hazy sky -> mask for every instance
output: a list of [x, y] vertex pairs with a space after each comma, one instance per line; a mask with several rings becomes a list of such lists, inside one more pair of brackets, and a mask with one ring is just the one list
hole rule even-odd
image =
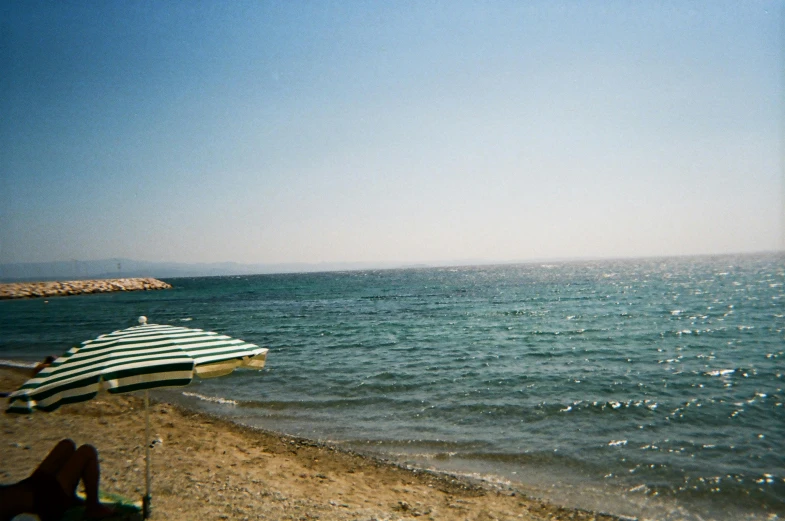
[[254, 1], [46, 2], [1, 0], [0, 11], [0, 263], [124, 257], [153, 261], [274, 263], [363, 261], [438, 262], [467, 259], [506, 261], [561, 257], [611, 257], [758, 251], [784, 249], [783, 122], [785, 2], [518, 1]]

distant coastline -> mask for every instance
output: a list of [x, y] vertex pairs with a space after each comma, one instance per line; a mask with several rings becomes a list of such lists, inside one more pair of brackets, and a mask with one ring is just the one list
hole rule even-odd
[[383, 262], [379, 261], [345, 262], [246, 264], [231, 262], [197, 263], [173, 262], [160, 262], [118, 258], [98, 260], [80, 260], [22, 263], [0, 263], [0, 283], [100, 279], [142, 278], [153, 277], [161, 279], [169, 279], [187, 277], [236, 276], [347, 271], [379, 270], [502, 265], [519, 265], [545, 263], [589, 262], [613, 260], [652, 259], [671, 259], [773, 255], [783, 255], [785, 251], [708, 253], [683, 255], [606, 258], [598, 257], [542, 257], [506, 260], [483, 258], [471, 258], [414, 262]]
[[30, 282], [21, 282], [0, 284], [0, 300], [65, 296], [122, 291], [134, 291], [170, 289], [172, 285], [154, 278], [116, 278], [114, 279], [80, 280], [64, 281]]

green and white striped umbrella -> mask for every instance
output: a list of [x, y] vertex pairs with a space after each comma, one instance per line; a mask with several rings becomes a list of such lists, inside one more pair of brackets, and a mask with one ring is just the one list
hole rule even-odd
[[[68, 351], [10, 395], [7, 412], [30, 413], [35, 410], [52, 411], [66, 404], [90, 400], [102, 390], [114, 393], [187, 385], [197, 376], [207, 378], [227, 375], [240, 366], [258, 370], [264, 367], [268, 350], [221, 334], [195, 329], [165, 325], [147, 324], [145, 316], [139, 318], [140, 325], [100, 336]], [[145, 497], [145, 517], [149, 516], [150, 490], [149, 420], [148, 395], [145, 391], [145, 407], [147, 458], [147, 493]]]
[[163, 387], [182, 386], [189, 384], [195, 375], [206, 378], [228, 374], [238, 367], [262, 369], [268, 350], [221, 334], [195, 329], [165, 325], [147, 324], [145, 319], [141, 325], [100, 336], [68, 351], [9, 396], [8, 412], [30, 413], [34, 410], [53, 411], [62, 405], [92, 399], [101, 390], [116, 393]]

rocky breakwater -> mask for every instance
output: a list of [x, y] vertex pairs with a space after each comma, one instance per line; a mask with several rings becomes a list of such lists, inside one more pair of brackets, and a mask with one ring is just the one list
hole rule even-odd
[[123, 278], [121, 279], [81, 280], [71, 281], [33, 282], [8, 283], [0, 284], [0, 300], [8, 299], [31, 298], [62, 296], [123, 291], [134, 291], [147, 290], [170, 289], [172, 286], [162, 281], [152, 278]]

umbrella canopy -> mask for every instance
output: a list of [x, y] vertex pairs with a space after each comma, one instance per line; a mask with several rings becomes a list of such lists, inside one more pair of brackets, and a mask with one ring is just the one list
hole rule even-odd
[[140, 325], [100, 336], [68, 351], [10, 395], [8, 412], [30, 413], [35, 410], [52, 411], [65, 404], [86, 401], [96, 396], [101, 389], [115, 394], [145, 389], [146, 494], [143, 502], [145, 519], [150, 516], [151, 488], [149, 407], [147, 389], [188, 385], [195, 376], [210, 378], [228, 374], [238, 367], [260, 369], [264, 367], [268, 349], [220, 334], [201, 330], [167, 325], [147, 324], [147, 317], [139, 317]]
[[68, 351], [9, 396], [9, 412], [29, 413], [35, 410], [53, 411], [62, 405], [93, 399], [101, 389], [113, 393], [121, 393], [145, 389], [188, 385], [196, 375], [207, 378], [228, 374], [238, 367], [261, 369], [264, 365], [268, 350], [221, 334], [195, 329], [165, 325], [148, 324], [142, 316], [140, 325], [100, 336]]

